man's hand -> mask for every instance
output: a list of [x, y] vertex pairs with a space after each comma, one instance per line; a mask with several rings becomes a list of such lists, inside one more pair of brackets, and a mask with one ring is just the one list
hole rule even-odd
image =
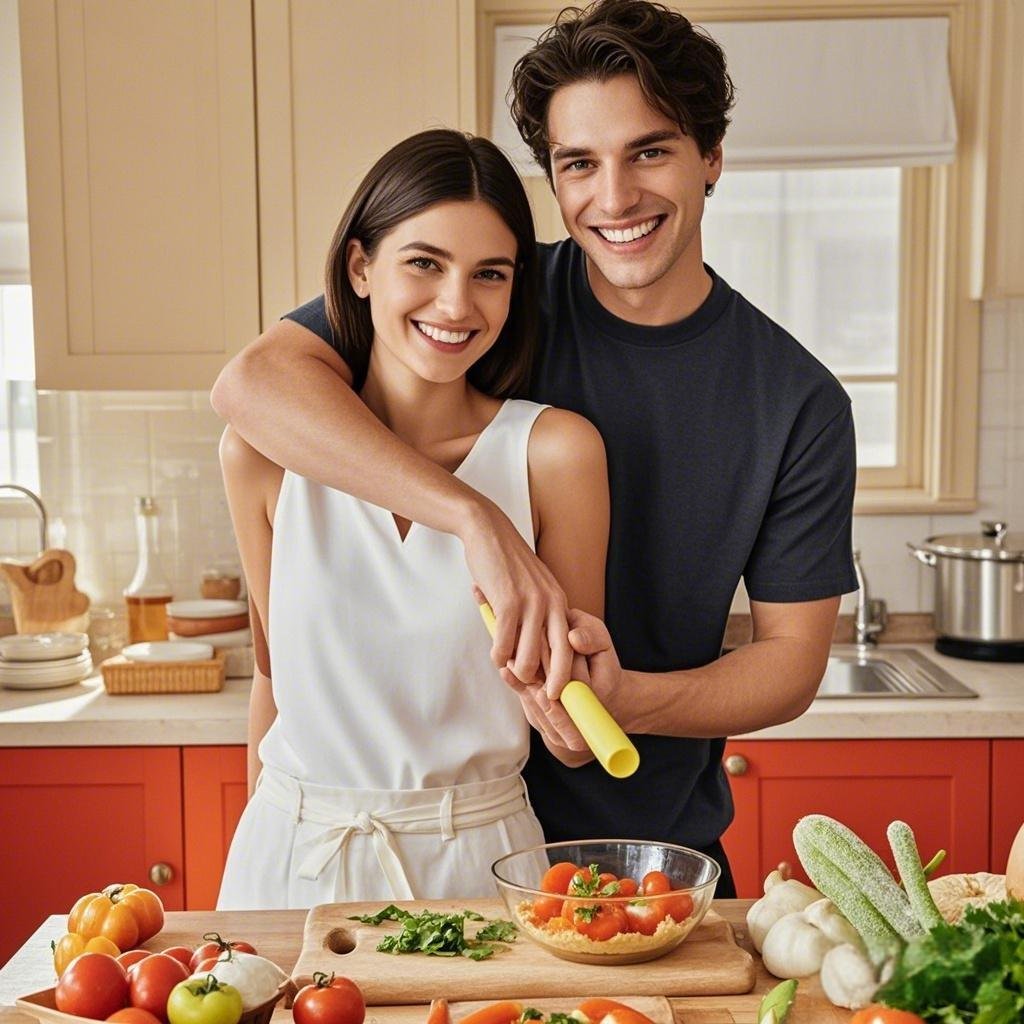
[[491, 655], [499, 670], [509, 669], [519, 681], [533, 682], [543, 670], [548, 683], [548, 693], [557, 696], [569, 678], [573, 655], [568, 639], [567, 603], [565, 593], [551, 572], [529, 547], [510, 520], [493, 503], [479, 502], [477, 514], [471, 517], [461, 535], [467, 564], [480, 596], [490, 604], [497, 620]]
[[[615, 697], [621, 692], [622, 668], [607, 627], [601, 619], [577, 609], [571, 609], [567, 616], [570, 629], [568, 639], [574, 651], [585, 658], [589, 679], [581, 680], [588, 682], [601, 701], [614, 716]], [[546, 687], [549, 697], [554, 692], [550, 680]], [[574, 678], [580, 678], [575, 675], [575, 669], [579, 662], [579, 658], [574, 665]]]

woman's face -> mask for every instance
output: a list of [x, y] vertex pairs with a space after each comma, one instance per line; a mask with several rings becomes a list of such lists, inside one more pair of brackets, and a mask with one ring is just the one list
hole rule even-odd
[[483, 201], [440, 202], [398, 224], [381, 240], [373, 259], [367, 260], [358, 240], [349, 243], [348, 264], [350, 282], [358, 295], [369, 298], [374, 331], [374, 358], [397, 362], [425, 380], [442, 384], [459, 378], [494, 345], [508, 316], [517, 249], [515, 236], [496, 211]]

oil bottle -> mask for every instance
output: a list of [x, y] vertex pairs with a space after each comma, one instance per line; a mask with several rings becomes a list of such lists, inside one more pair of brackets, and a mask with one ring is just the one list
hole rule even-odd
[[153, 497], [141, 496], [136, 499], [136, 523], [139, 557], [134, 576], [124, 592], [127, 612], [129, 643], [168, 640], [166, 607], [172, 598], [172, 591], [160, 561], [158, 508]]

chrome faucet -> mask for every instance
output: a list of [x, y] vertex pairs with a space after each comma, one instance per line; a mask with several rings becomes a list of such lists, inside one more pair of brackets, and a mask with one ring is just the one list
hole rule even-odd
[[12, 483], [0, 483], [0, 490], [13, 490], [19, 492], [34, 504], [39, 520], [40, 545], [39, 549], [40, 553], [47, 548], [48, 518], [46, 509], [40, 497], [24, 486]]
[[860, 550], [854, 549], [853, 554], [854, 567], [858, 586], [858, 593], [855, 618], [855, 645], [863, 648], [877, 644], [876, 635], [884, 629], [887, 621], [887, 611], [886, 602], [881, 599], [871, 599], [868, 584], [860, 560]]

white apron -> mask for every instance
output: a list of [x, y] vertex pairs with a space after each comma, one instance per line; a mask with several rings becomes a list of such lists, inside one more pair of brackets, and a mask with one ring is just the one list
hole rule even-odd
[[[496, 895], [489, 864], [505, 853], [544, 842], [519, 773], [529, 751], [529, 729], [517, 698], [501, 680], [489, 657], [490, 641], [476, 606], [460, 540], [414, 523], [403, 542], [391, 513], [286, 471], [275, 513], [270, 589], [269, 646], [278, 716], [259, 746], [264, 774], [238, 825], [227, 862], [217, 909], [290, 908], [347, 900], [436, 899]], [[512, 400], [505, 402], [454, 474], [501, 506], [532, 548], [533, 537], [526, 454], [529, 434], [543, 406]]]

